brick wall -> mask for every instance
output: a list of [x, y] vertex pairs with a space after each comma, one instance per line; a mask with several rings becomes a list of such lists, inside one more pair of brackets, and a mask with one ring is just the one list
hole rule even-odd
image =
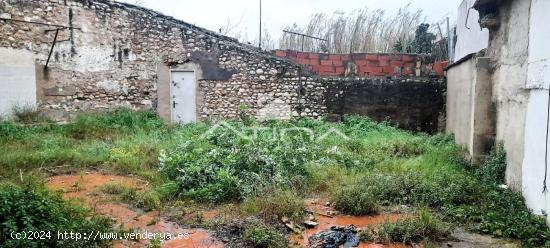
[[289, 59], [303, 65], [309, 70], [323, 76], [342, 76], [355, 75], [360, 77], [405, 75], [410, 76], [426, 76], [433, 75], [444, 76], [444, 68], [448, 65], [448, 61], [436, 62], [431, 62], [429, 57], [423, 55], [411, 54], [368, 53], [340, 54], [305, 53], [287, 50], [275, 50], [275, 55], [279, 57]]

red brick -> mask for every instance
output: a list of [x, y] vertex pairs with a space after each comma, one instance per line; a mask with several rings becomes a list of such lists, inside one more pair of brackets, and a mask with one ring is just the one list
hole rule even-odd
[[404, 65], [402, 66], [409, 67], [416, 67], [416, 64], [414, 63], [404, 63]]
[[319, 59], [320, 55], [319, 57], [319, 54], [315, 53], [311, 53], [310, 55], [309, 53], [309, 58], [312, 59]]
[[368, 61], [366, 60], [356, 60], [354, 61], [356, 65], [360, 66], [364, 66], [368, 64]]
[[366, 59], [372, 61], [378, 61], [378, 55], [374, 54], [368, 54], [367, 56], [366, 54]]
[[395, 68], [392, 66], [384, 66], [383, 68], [383, 72], [386, 73], [392, 74], [395, 73]]
[[373, 67], [378, 67], [379, 65], [379, 61], [377, 60], [375, 61], [368, 61], [367, 64], [368, 66]]
[[344, 73], [345, 72], [345, 68], [343, 67], [336, 67], [335, 69], [335, 73], [336, 73], [340, 75]]
[[391, 61], [401, 61], [402, 59], [402, 55], [400, 54], [390, 54], [389, 56]]
[[382, 72], [383, 70], [383, 68], [381, 67], [362, 66], [359, 67], [359, 72], [366, 72], [373, 73]]
[[415, 57], [414, 57], [410, 55], [403, 55], [403, 59], [402, 57], [403, 62], [413, 62], [415, 61]]
[[402, 67], [403, 66], [403, 62], [401, 61], [391, 61], [390, 65], [398, 67]]
[[297, 58], [301, 59], [305, 59], [308, 58], [308, 54], [306, 53], [298, 53]]
[[333, 64], [331, 60], [321, 60], [320, 63], [321, 65], [326, 66], [332, 66]]
[[308, 64], [311, 65], [319, 65], [320, 64], [318, 59], [310, 59]]
[[275, 53], [275, 54], [277, 57], [281, 57], [283, 58], [287, 56], [285, 55], [287, 55], [285, 51], [279, 50], [278, 49]]
[[314, 65], [313, 67], [312, 65], [312, 70], [316, 72], [321, 72], [322, 70], [322, 66], [318, 65]]
[[388, 55], [379, 55], [378, 60], [381, 61], [388, 61], [390, 60], [390, 56]]
[[343, 62], [344, 61], [338, 60], [333, 60], [332, 63], [334, 66], [341, 67], [344, 65]]
[[342, 59], [341, 55], [329, 55], [329, 59], [332, 60], [342, 60]]
[[298, 57], [298, 52], [294, 51], [288, 51], [287, 53], [287, 57], [296, 58]]
[[335, 72], [335, 67], [333, 66], [321, 66], [321, 72]]
[[350, 55], [348, 54], [346, 55], [341, 55], [341, 59], [345, 61], [351, 60], [352, 59]]
[[389, 60], [384, 60], [380, 59], [378, 62], [380, 63], [378, 65], [382, 67], [387, 66], [389, 66], [390, 65]]

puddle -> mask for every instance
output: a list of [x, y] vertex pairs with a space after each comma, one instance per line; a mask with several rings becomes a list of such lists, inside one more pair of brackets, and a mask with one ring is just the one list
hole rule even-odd
[[[316, 221], [318, 224], [315, 228], [307, 229], [300, 235], [294, 234], [291, 237], [291, 243], [292, 243], [301, 247], [308, 247], [310, 237], [320, 232], [328, 230], [335, 226], [344, 226], [353, 225], [358, 228], [363, 228], [372, 225], [380, 224], [387, 221], [397, 221], [398, 219], [407, 218], [408, 214], [383, 214], [375, 216], [359, 216], [337, 215], [330, 217], [318, 214], [316, 216]], [[335, 211], [331, 208], [324, 205], [325, 201], [315, 200], [309, 200], [306, 202], [309, 210], [324, 214], [328, 211]], [[360, 242], [359, 248], [401, 248], [406, 246], [399, 244], [386, 244], [364, 243]]]
[[[122, 227], [127, 230], [130, 229], [137, 233], [168, 233], [174, 237], [179, 235], [182, 239], [175, 239], [164, 242], [161, 247], [178, 248], [214, 248], [223, 247], [223, 244], [212, 237], [208, 231], [203, 229], [184, 229], [177, 224], [169, 221], [158, 212], [160, 211], [142, 212], [132, 208], [126, 204], [117, 202], [113, 200], [113, 196], [102, 193], [99, 190], [101, 186], [110, 183], [118, 183], [137, 190], [141, 190], [146, 187], [145, 183], [135, 178], [97, 173], [93, 172], [80, 175], [64, 175], [49, 177], [48, 186], [54, 190], [62, 190], [65, 199], [76, 198], [83, 199], [85, 203], [97, 213], [112, 217], [115, 222], [117, 227]], [[144, 247], [151, 243], [149, 240], [143, 239], [138, 241], [126, 240], [116, 240], [113, 245], [118, 248], [135, 247]], [[204, 214], [209, 218], [213, 218], [216, 214], [213, 210]]]

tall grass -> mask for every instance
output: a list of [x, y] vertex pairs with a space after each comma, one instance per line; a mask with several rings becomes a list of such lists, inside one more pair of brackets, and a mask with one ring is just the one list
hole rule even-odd
[[[402, 8], [393, 16], [389, 16], [382, 10], [369, 10], [368, 8], [360, 9], [348, 13], [340, 12], [336, 12], [331, 15], [320, 13], [314, 14], [307, 25], [301, 26], [295, 24], [286, 28], [291, 31], [302, 33], [326, 39], [329, 42], [321, 42], [316, 40], [308, 39], [304, 39], [304, 50], [310, 52], [348, 53], [357, 52], [393, 52], [395, 45], [399, 43], [406, 44], [410, 44], [414, 40], [416, 27], [424, 21], [425, 17], [420, 10], [416, 11], [411, 10], [410, 4]], [[279, 43], [281, 49], [301, 50], [302, 40], [299, 36], [286, 34], [281, 39]]]

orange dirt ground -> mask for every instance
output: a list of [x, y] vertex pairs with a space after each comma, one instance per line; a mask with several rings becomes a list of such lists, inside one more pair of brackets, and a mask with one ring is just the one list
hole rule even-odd
[[[331, 217], [320, 215], [316, 215], [316, 221], [319, 225], [314, 228], [308, 229], [303, 233], [299, 235], [295, 234], [291, 236], [291, 242], [295, 245], [304, 247], [307, 246], [309, 238], [319, 232], [327, 230], [334, 226], [344, 226], [353, 225], [359, 228], [364, 228], [370, 225], [380, 224], [386, 221], [396, 221], [399, 219], [410, 217], [406, 214], [383, 214], [375, 216], [351, 216], [338, 214]], [[328, 207], [322, 204], [326, 201], [317, 200], [308, 200], [307, 205], [308, 209], [317, 213], [325, 213], [327, 210], [334, 211], [333, 207]], [[400, 244], [385, 244], [365, 243], [361, 242], [359, 248], [402, 248], [407, 246]]]
[[[212, 237], [207, 230], [199, 229], [183, 229], [178, 224], [171, 222], [160, 216], [158, 211], [143, 213], [137, 210], [132, 209], [129, 205], [113, 201], [112, 196], [99, 192], [100, 187], [108, 183], [119, 183], [138, 190], [142, 190], [147, 186], [144, 182], [134, 178], [121, 176], [109, 175], [95, 172], [81, 175], [63, 175], [50, 177], [48, 181], [48, 186], [53, 189], [63, 191], [65, 199], [72, 199], [77, 198], [82, 199], [84, 203], [95, 211], [96, 213], [112, 217], [117, 226], [121, 226], [125, 229], [132, 229], [133, 232], [142, 233], [146, 232], [153, 233], [169, 233], [174, 236], [181, 234], [187, 234], [187, 238], [179, 239], [175, 239], [162, 243], [162, 247], [173, 248], [214, 248], [223, 247], [223, 244]], [[114, 242], [114, 247], [143, 247], [151, 242], [144, 239], [137, 241], [123, 240]]]

